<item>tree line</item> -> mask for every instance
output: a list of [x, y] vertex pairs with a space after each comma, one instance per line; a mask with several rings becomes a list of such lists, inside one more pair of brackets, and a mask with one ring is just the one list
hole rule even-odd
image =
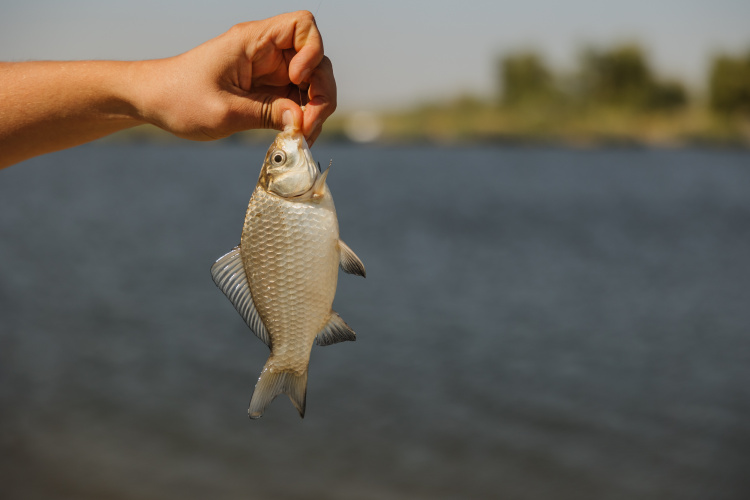
[[[634, 44], [624, 44], [605, 49], [586, 49], [580, 55], [577, 68], [570, 74], [557, 74], [549, 68], [542, 56], [534, 52], [521, 52], [502, 57], [498, 63], [498, 92], [501, 105], [509, 108], [558, 105], [572, 105], [580, 107], [591, 107], [602, 106], [642, 112], [667, 112], [680, 110], [688, 106], [694, 98], [681, 81], [660, 78], [655, 72], [642, 48]], [[750, 117], [750, 51], [740, 55], [719, 54], [713, 58], [706, 80], [708, 103], [712, 110], [721, 115], [742, 115]]]

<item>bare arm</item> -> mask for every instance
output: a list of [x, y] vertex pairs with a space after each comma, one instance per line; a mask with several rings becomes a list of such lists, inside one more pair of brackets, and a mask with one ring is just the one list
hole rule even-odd
[[[336, 108], [336, 86], [330, 61], [324, 56], [322, 40], [310, 12], [301, 11], [264, 20], [244, 23], [186, 53], [171, 58], [147, 61], [97, 61], [0, 63], [0, 169], [34, 156], [78, 145], [136, 125], [150, 123], [181, 137], [196, 140], [210, 140], [225, 137], [239, 131], [256, 128], [282, 129], [286, 123], [300, 125], [310, 144], [319, 136], [323, 122]], [[300, 107], [298, 84], [303, 90], [304, 113]]]
[[127, 79], [120, 76], [129, 73], [130, 63], [97, 61], [93, 62], [50, 62], [0, 63], [0, 167], [4, 167], [37, 155], [81, 144], [129, 127], [144, 123], [136, 118], [136, 110], [127, 101]]

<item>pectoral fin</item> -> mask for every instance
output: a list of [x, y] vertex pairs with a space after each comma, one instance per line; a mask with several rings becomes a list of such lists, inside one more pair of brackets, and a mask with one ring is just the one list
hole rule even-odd
[[355, 253], [341, 240], [339, 240], [338, 244], [340, 251], [340, 268], [347, 273], [356, 275], [366, 277], [365, 266]]
[[267, 345], [271, 348], [270, 336], [256, 309], [252, 298], [239, 247], [239, 245], [216, 261], [211, 268], [212, 277], [215, 283], [228, 298], [253, 332]]
[[328, 323], [316, 337], [316, 344], [323, 346], [331, 345], [339, 342], [356, 340], [356, 334], [337, 313], [332, 311], [332, 313]]

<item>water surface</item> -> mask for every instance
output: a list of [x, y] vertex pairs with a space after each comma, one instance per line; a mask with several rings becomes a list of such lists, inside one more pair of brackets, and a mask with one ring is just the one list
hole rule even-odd
[[750, 153], [726, 151], [593, 150], [469, 148], [368, 148], [320, 144], [313, 153], [323, 163], [335, 159], [329, 181], [338, 208], [342, 237], [367, 264], [367, 280], [342, 274], [334, 307], [358, 333], [358, 342], [313, 348], [306, 419], [300, 420], [287, 398], [277, 398], [260, 421], [248, 421], [245, 408], [268, 352], [210, 280], [209, 265], [238, 242], [246, 205], [266, 148], [237, 146], [88, 146], [41, 157], [0, 172], [0, 486], [3, 498], [150, 499], [258, 498], [395, 499], [507, 498], [512, 499], [741, 499], [750, 493]]

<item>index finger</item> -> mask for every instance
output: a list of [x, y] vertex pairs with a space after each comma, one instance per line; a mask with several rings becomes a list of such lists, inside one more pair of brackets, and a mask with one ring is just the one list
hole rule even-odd
[[310, 86], [308, 90], [308, 96], [309, 100], [304, 109], [303, 132], [311, 146], [320, 133], [322, 129], [323, 122], [335, 111], [337, 104], [337, 90], [331, 62], [329, 58], [324, 57], [320, 64], [313, 73], [310, 79]]
[[308, 11], [300, 11], [279, 16], [285, 18], [283, 23], [275, 23], [275, 40], [276, 46], [283, 49], [292, 48], [297, 52], [289, 63], [289, 79], [296, 84], [306, 81], [312, 72], [322, 61], [324, 54], [324, 50], [322, 38], [315, 21], [313, 14]]

